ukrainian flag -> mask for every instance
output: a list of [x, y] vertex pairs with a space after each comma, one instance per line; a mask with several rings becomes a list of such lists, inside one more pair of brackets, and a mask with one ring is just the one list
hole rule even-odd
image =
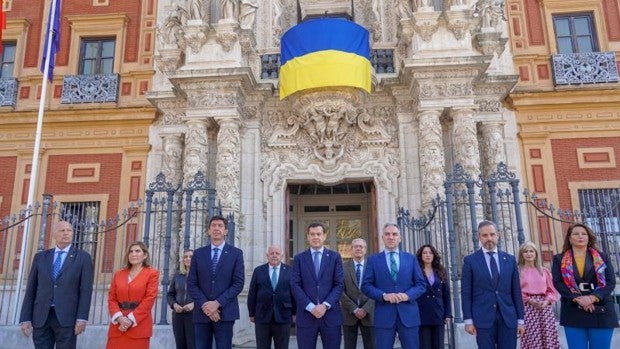
[[366, 29], [349, 20], [337, 18], [323, 18], [307, 20], [293, 27], [284, 34], [281, 40], [281, 62], [279, 88], [280, 100], [298, 91], [314, 88], [334, 86], [348, 86], [360, 88], [370, 92], [371, 88], [371, 72], [369, 34]]

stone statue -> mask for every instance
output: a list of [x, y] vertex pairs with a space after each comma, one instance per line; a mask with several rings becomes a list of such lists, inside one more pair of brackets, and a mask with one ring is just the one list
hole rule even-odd
[[240, 9], [239, 20], [241, 29], [252, 29], [255, 22], [256, 12], [258, 6], [258, 0], [241, 0]]
[[174, 9], [164, 21], [163, 25], [159, 26], [157, 31], [158, 33], [158, 38], [162, 46], [171, 45], [175, 45], [181, 48], [185, 48], [185, 43], [183, 26], [186, 24], [187, 16], [187, 11], [182, 7], [176, 4], [173, 4]]
[[412, 13], [410, 0], [393, 0], [395, 8], [399, 18], [402, 20], [404, 19], [408, 19], [411, 17]]
[[189, 15], [189, 19], [194, 20], [203, 20], [205, 15], [204, 0], [188, 0]]
[[237, 12], [238, 14], [238, 0], [219, 0], [220, 19], [229, 20], [234, 20], [236, 17]]
[[283, 0], [273, 0], [273, 7], [272, 26], [274, 38], [274, 42], [277, 42], [279, 45], [279, 38], [282, 33], [282, 22], [281, 17], [283, 10]]

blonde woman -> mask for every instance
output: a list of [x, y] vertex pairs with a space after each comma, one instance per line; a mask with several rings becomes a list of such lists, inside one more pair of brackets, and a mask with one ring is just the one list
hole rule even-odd
[[167, 300], [169, 305], [173, 311], [172, 318], [172, 326], [177, 349], [195, 349], [194, 332], [194, 327], [192, 318], [192, 314], [194, 306], [193, 300], [187, 292], [187, 276], [193, 254], [193, 250], [189, 249], [184, 251], [182, 262], [180, 266], [179, 271], [172, 279], [167, 294]]
[[525, 312], [525, 323], [526, 329], [521, 341], [521, 349], [537, 349], [541, 348], [552, 349], [560, 349], [556, 322], [551, 305], [559, 299], [559, 294], [553, 285], [553, 281], [551, 273], [546, 267], [541, 266], [540, 255], [536, 245], [532, 242], [526, 242], [520, 246], [518, 257], [518, 265], [520, 276], [520, 282]]

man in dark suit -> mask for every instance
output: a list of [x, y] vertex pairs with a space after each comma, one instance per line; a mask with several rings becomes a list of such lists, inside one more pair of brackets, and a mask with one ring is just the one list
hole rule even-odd
[[355, 349], [357, 346], [358, 328], [362, 335], [364, 349], [374, 349], [375, 345], [373, 322], [375, 302], [362, 293], [360, 288], [366, 262], [365, 258], [367, 247], [366, 240], [358, 238], [351, 241], [351, 250], [353, 259], [343, 264], [344, 274], [344, 291], [340, 301], [344, 320], [343, 325], [344, 349]]
[[366, 271], [363, 278], [362, 291], [371, 298], [375, 300], [375, 314], [374, 321], [375, 325], [376, 347], [380, 349], [391, 349], [394, 345], [396, 332], [403, 349], [417, 349], [419, 345], [419, 335], [420, 317], [416, 300], [426, 291], [426, 283], [416, 257], [409, 253], [399, 250], [399, 245], [401, 238], [399, 227], [391, 222], [384, 225], [382, 237], [385, 248], [383, 252], [369, 256]]
[[295, 305], [290, 288], [290, 273], [289, 266], [281, 262], [283, 256], [282, 249], [276, 245], [271, 245], [267, 251], [268, 263], [259, 266], [254, 269], [248, 293], [247, 305], [250, 319], [255, 325], [255, 332], [257, 349], [270, 349], [272, 340], [276, 349], [288, 349], [291, 325], [295, 314]]
[[342, 314], [339, 307], [339, 300], [343, 291], [343, 272], [341, 256], [335, 251], [329, 250], [323, 246], [326, 236], [325, 227], [320, 223], [311, 223], [307, 230], [307, 237], [311, 248], [296, 255], [293, 262], [293, 271], [291, 277], [291, 289], [296, 302], [297, 330], [297, 343], [299, 349], [315, 349], [318, 335], [321, 335], [322, 344], [324, 349], [340, 349]]
[[28, 337], [32, 331], [35, 348], [53, 348], [55, 344], [57, 349], [76, 349], [77, 335], [84, 332], [89, 314], [93, 284], [93, 266], [91, 256], [85, 251], [76, 249], [72, 244], [73, 238], [73, 229], [71, 223], [64, 221], [59, 221], [53, 225], [53, 237], [56, 243], [55, 248], [37, 253], [34, 257], [21, 310], [20, 323], [22, 333]]
[[244, 286], [244, 270], [243, 253], [240, 249], [225, 243], [228, 223], [226, 218], [219, 216], [214, 216], [209, 220], [208, 231], [211, 241], [210, 245], [196, 249], [191, 262], [187, 280], [187, 290], [194, 301], [193, 317], [195, 332], [195, 343], [197, 349], [211, 349], [214, 340], [218, 349], [232, 348], [232, 341], [234, 321], [240, 317], [238, 297]]
[[463, 265], [461, 284], [462, 307], [466, 333], [475, 335], [479, 349], [516, 349], [517, 337], [524, 333], [524, 313], [518, 269], [515, 257], [497, 249], [497, 245], [499, 238], [497, 225], [490, 221], [481, 221], [478, 226], [478, 233], [481, 249], [465, 257]]

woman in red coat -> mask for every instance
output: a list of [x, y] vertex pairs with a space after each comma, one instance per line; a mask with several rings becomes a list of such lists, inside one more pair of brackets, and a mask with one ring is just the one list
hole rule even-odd
[[150, 266], [148, 248], [141, 242], [134, 242], [129, 247], [126, 257], [126, 267], [116, 272], [111, 283], [108, 299], [108, 306], [111, 319], [108, 332], [107, 349], [129, 348], [134, 349], [148, 349], [153, 330], [153, 322], [151, 310], [157, 296], [159, 272]]

